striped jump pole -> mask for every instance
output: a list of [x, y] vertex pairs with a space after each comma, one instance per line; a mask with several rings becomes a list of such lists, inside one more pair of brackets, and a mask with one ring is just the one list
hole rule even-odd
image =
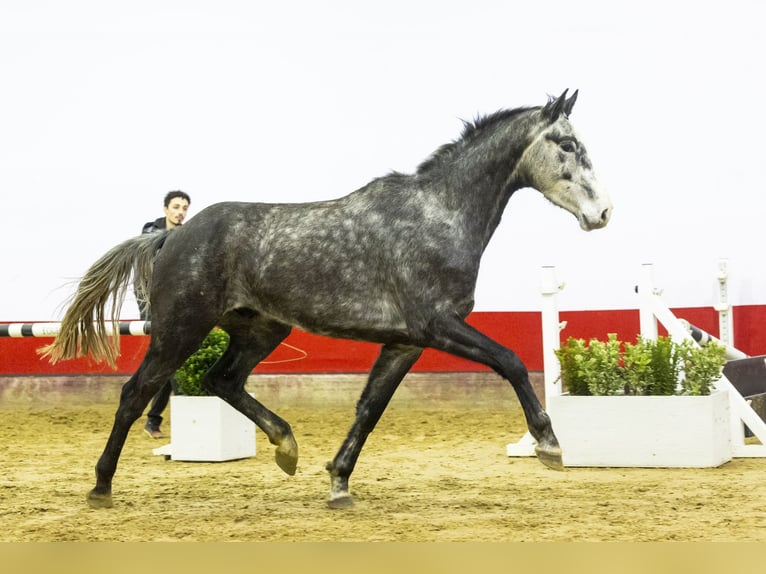
[[695, 341], [701, 346], [705, 346], [711, 342], [713, 342], [724, 347], [726, 351], [726, 360], [738, 360], [748, 358], [748, 355], [741, 351], [727, 344], [705, 331], [693, 325], [684, 319], [679, 319], [680, 323], [685, 327]]
[[[23, 337], [55, 337], [59, 332], [61, 328], [61, 322], [39, 322], [35, 323], [6, 323], [0, 324], [0, 337], [22, 338]], [[125, 336], [145, 336], [150, 334], [151, 321], [120, 321], [118, 325], [119, 334]], [[111, 323], [105, 323], [108, 333], [112, 332]]]

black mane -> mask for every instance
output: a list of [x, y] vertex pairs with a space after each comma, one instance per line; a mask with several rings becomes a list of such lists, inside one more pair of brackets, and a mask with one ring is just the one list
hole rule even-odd
[[490, 131], [497, 125], [510, 120], [523, 113], [536, 108], [532, 107], [521, 107], [512, 109], [502, 109], [491, 114], [476, 117], [472, 122], [463, 120], [463, 131], [459, 138], [438, 148], [430, 157], [425, 160], [418, 166], [416, 171], [418, 175], [423, 175], [439, 164], [441, 160], [451, 155], [455, 149], [465, 142], [472, 141], [484, 133]]

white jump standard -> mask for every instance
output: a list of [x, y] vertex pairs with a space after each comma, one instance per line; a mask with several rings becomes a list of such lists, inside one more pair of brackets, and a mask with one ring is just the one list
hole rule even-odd
[[[716, 467], [736, 457], [766, 457], [766, 424], [723, 373], [715, 385], [715, 390], [708, 396], [570, 396], [562, 393], [559, 363], [554, 351], [560, 346], [560, 327], [556, 297], [564, 286], [556, 281], [554, 267], [544, 267], [542, 271], [542, 309], [545, 387], [545, 404], [560, 442], [564, 466], [637, 467]], [[638, 290], [641, 336], [650, 339], [657, 339], [657, 322], [662, 323], [672, 340], [679, 343], [685, 340], [695, 341], [688, 326], [678, 319], [662, 301], [653, 285], [653, 266], [643, 264], [641, 281]], [[531, 456], [534, 452], [534, 442], [528, 433], [518, 442], [507, 445], [507, 456]], [[745, 424], [761, 443], [745, 444]], [[740, 352], [727, 345], [727, 355], [739, 358]]]

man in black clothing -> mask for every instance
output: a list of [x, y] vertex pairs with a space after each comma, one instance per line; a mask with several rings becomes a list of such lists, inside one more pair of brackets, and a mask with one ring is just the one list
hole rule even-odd
[[[142, 229], [142, 233], [151, 233], [162, 230], [169, 229], [182, 225], [188, 211], [190, 200], [190, 196], [181, 190], [169, 191], [164, 198], [164, 206], [165, 216], [146, 223]], [[174, 380], [170, 379], [158, 392], [153, 399], [147, 417], [145, 431], [153, 438], [159, 438], [163, 436], [160, 426], [163, 419], [162, 414], [168, 403], [171, 392], [174, 386]], [[150, 321], [150, 310], [142, 294], [137, 288], [135, 292], [141, 320]]]

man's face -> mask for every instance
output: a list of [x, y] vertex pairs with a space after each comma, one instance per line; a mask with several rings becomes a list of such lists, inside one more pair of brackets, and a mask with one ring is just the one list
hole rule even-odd
[[174, 197], [170, 202], [168, 206], [164, 208], [166, 216], [167, 229], [169, 229], [181, 224], [185, 218], [190, 204], [184, 199], [180, 197]]

